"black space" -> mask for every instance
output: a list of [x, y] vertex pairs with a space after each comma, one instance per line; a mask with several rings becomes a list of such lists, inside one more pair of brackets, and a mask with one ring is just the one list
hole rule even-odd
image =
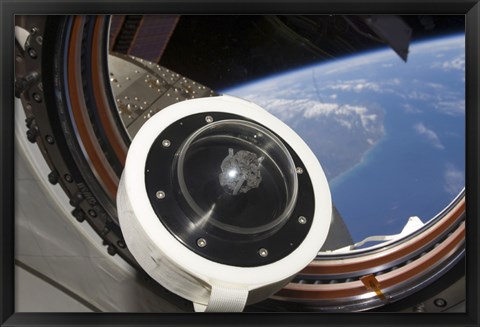
[[[206, 16], [186, 15], [181, 17], [161, 59], [160, 64], [216, 90], [220, 90], [260, 78], [265, 77], [313, 63], [350, 55], [388, 46], [384, 44], [360, 34], [349, 25], [342, 15], [282, 16], [271, 15], [267, 16], [240, 15]], [[446, 15], [426, 16], [410, 15], [401, 17], [413, 30], [412, 41], [455, 33], [463, 32], [465, 23], [463, 15]], [[362, 27], [361, 16], [346, 16]], [[368, 31], [368, 27], [361, 30]]]

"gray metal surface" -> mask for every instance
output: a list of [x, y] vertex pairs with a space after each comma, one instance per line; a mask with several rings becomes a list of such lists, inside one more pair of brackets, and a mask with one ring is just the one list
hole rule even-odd
[[118, 110], [124, 125], [131, 139], [133, 138], [144, 123], [157, 112], [170, 105], [184, 100], [217, 95], [214, 91], [192, 80], [178, 74], [166, 68], [145, 60], [135, 57], [117, 54], [109, 54], [109, 61], [110, 81]]

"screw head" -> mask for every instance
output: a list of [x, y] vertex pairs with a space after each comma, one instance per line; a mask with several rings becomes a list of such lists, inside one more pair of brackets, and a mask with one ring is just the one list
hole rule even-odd
[[207, 116], [206, 115], [205, 120], [207, 123], [212, 123], [214, 120], [212, 116]]
[[167, 139], [166, 139], [162, 141], [162, 146], [167, 148], [171, 146], [171, 141]]
[[117, 241], [117, 243], [118, 247], [123, 248], [121, 249], [126, 248], [126, 243], [122, 240], [121, 240]]
[[57, 171], [52, 171], [52, 172], [48, 174], [48, 178], [49, 182], [53, 185], [56, 185], [58, 182], [58, 176], [59, 178]]
[[264, 248], [260, 248], [262, 249], [259, 249], [258, 254], [262, 257], [267, 257], [268, 255], [268, 250]]
[[203, 238], [199, 238], [197, 241], [197, 246], [201, 248], [202, 248], [206, 247], [207, 243], [207, 241]]
[[304, 224], [308, 223], [307, 222], [307, 218], [303, 216], [299, 216], [301, 217], [298, 217], [298, 222], [303, 225]]
[[303, 174], [304, 171], [302, 167], [297, 167], [296, 170], [297, 174]]
[[445, 299], [441, 298], [438, 298], [434, 300], [434, 302], [435, 306], [440, 307], [445, 307], [447, 305], [447, 301]]
[[45, 138], [47, 142], [47, 143], [52, 144], [54, 143], [54, 139], [51, 135], [47, 135]]
[[156, 194], [157, 199], [164, 199], [166, 195], [165, 192], [160, 190], [161, 191], [157, 191]]
[[37, 52], [34, 48], [30, 48], [29, 50], [28, 48], [28, 53], [31, 58], [36, 59], [38, 56]]
[[40, 94], [36, 93], [35, 92], [32, 96], [35, 102], [36, 101], [38, 103], [40, 103], [42, 100], [42, 98]]
[[37, 134], [38, 134], [36, 130], [34, 129], [30, 129], [26, 132], [27, 138], [31, 143], [35, 143], [36, 142]]
[[112, 256], [116, 254], [117, 252], [117, 248], [116, 250], [115, 246], [111, 245], [109, 245], [107, 249], [108, 254]]
[[72, 213], [73, 215], [78, 222], [83, 222], [85, 219], [85, 213], [80, 209], [77, 208], [72, 211]]
[[65, 174], [64, 177], [65, 180], [69, 183], [73, 182], [73, 179], [71, 175], [69, 174]]

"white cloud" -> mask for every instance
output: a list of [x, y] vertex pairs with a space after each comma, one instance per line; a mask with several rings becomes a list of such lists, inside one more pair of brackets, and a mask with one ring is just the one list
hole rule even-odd
[[303, 116], [306, 118], [311, 118], [324, 115], [328, 115], [332, 114], [336, 111], [338, 114], [339, 105], [334, 103], [311, 103], [309, 107], [305, 108], [304, 111]]
[[353, 127], [353, 123], [350, 121], [344, 119], [336, 118], [335, 120], [342, 126], [348, 129], [351, 129]]
[[446, 166], [444, 176], [445, 181], [444, 190], [448, 193], [452, 195], [456, 195], [464, 187], [465, 183], [465, 176], [464, 171], [457, 168], [449, 162]]
[[324, 102], [320, 99], [304, 98], [299, 99], [284, 97], [284, 93], [280, 99], [278, 92], [275, 97], [270, 97], [268, 93], [262, 93], [260, 94], [244, 94], [243, 97], [257, 104], [287, 123], [296, 121], [302, 116], [307, 119], [315, 119], [323, 117], [329, 117], [341, 126], [347, 129], [351, 129], [354, 125], [358, 125], [369, 132], [376, 132], [379, 128], [383, 130], [383, 125], [378, 123], [379, 116], [378, 112], [370, 110], [363, 106], [352, 105], [346, 104], [342, 105], [334, 102]]
[[444, 149], [445, 147], [444, 146], [441, 142], [438, 136], [433, 130], [429, 129], [422, 123], [417, 123], [414, 127], [415, 131], [420, 135], [424, 137], [431, 145], [439, 149]]
[[[460, 116], [465, 114], [465, 95], [447, 86], [437, 83], [428, 82], [428, 84], [418, 80], [413, 80], [412, 83], [413, 88], [407, 95], [408, 99], [412, 100], [425, 102], [425, 107], [432, 107], [441, 113], [452, 116]], [[407, 112], [412, 108], [410, 104], [403, 104]]]
[[433, 100], [434, 96], [432, 94], [423, 92], [416, 90], [414, 90], [408, 94], [408, 98], [413, 100], [428, 101]]
[[325, 87], [328, 89], [334, 90], [349, 91], [353, 91], [357, 93], [359, 93], [365, 90], [375, 91], [376, 92], [380, 92], [381, 88], [379, 84], [378, 83], [370, 82], [364, 79], [357, 79], [359, 80], [342, 81], [338, 81], [338, 82], [334, 84], [330, 84]]
[[465, 56], [466, 55], [462, 54], [461, 55], [456, 57], [451, 60], [442, 62], [440, 61], [432, 63], [430, 67], [435, 69], [438, 68], [445, 70], [445, 71], [456, 70], [464, 71], [465, 69]]
[[402, 106], [405, 110], [406, 113], [415, 114], [417, 114], [423, 112], [419, 109], [415, 107], [414, 108], [411, 104], [405, 103], [407, 104], [403, 104]]
[[459, 100], [453, 100], [449, 101], [447, 100], [443, 101], [439, 101], [439, 102], [435, 104], [435, 108], [445, 114], [453, 116], [465, 115], [465, 99], [461, 99]]
[[431, 83], [425, 83], [425, 86], [427, 86], [433, 89], [445, 89], [445, 86], [441, 84], [435, 83], [429, 82]]

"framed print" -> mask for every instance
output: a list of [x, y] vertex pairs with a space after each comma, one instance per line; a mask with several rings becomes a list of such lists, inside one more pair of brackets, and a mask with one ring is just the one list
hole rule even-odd
[[476, 1], [434, 2], [291, 1], [209, 2], [187, 0], [178, 2], [52, 2], [2, 1], [2, 85], [1, 138], [2, 282], [1, 321], [4, 326], [47, 324], [208, 325], [212, 324], [293, 325], [327, 324], [460, 325], [478, 325], [478, 220], [478, 154], [479, 6]]

